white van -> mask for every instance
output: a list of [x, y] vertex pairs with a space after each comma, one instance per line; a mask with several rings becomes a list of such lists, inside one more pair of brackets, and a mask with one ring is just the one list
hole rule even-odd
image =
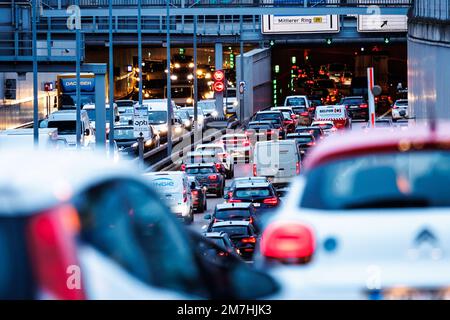
[[[167, 142], [167, 135], [168, 129], [167, 118], [168, 116], [167, 99], [147, 99], [143, 101], [143, 106], [146, 106], [148, 109], [149, 115], [149, 122], [150, 124], [160, 136], [162, 142]], [[182, 125], [181, 121], [176, 121], [174, 114], [174, 110], [176, 110], [176, 106], [173, 99], [171, 103], [172, 113], [171, 111], [172, 117], [171, 129], [172, 139], [175, 139], [179, 137], [183, 134]]]
[[[83, 106], [83, 110], [86, 110], [87, 113], [92, 127], [95, 132], [96, 114], [95, 104], [89, 103], [91, 104], [86, 104]], [[105, 117], [106, 123], [106, 131], [109, 132], [110, 121], [111, 113], [110, 105], [108, 104], [109, 103], [105, 104], [106, 114], [105, 112], [106, 119]], [[120, 119], [118, 106], [115, 102], [114, 105], [114, 123], [118, 123]]]
[[[58, 129], [58, 136], [66, 139], [69, 147], [76, 147], [76, 110], [60, 110], [50, 114], [47, 119], [41, 122], [41, 128], [54, 128]], [[86, 147], [95, 140], [95, 139], [88, 115], [85, 110], [81, 110], [81, 142], [80, 140], [81, 146]]]
[[294, 140], [284, 140], [280, 141], [264, 141], [255, 143], [253, 169], [253, 176], [258, 176], [265, 177], [275, 185], [287, 185], [291, 179], [300, 173], [301, 159], [299, 151]]
[[171, 210], [178, 218], [183, 219], [185, 223], [189, 224], [192, 223], [194, 218], [193, 213], [193, 205], [188, 177], [186, 173], [182, 171], [175, 171], [173, 172], [153, 172], [144, 174], [144, 176], [149, 182], [152, 187], [160, 194], [161, 200], [165, 201], [167, 205], [171, 208]]

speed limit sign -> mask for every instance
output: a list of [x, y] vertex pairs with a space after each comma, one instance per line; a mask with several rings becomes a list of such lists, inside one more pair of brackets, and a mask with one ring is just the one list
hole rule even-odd
[[148, 116], [148, 108], [146, 107], [137, 107], [134, 109], [133, 118], [133, 123], [134, 137], [141, 137], [148, 138], [150, 134], [150, 130]]

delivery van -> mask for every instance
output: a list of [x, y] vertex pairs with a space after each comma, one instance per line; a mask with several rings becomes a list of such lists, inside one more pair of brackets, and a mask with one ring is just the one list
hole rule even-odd
[[301, 156], [294, 140], [283, 140], [279, 141], [267, 141], [257, 142], [255, 145], [253, 167], [253, 176], [265, 177], [276, 186], [285, 186], [290, 183], [291, 179], [300, 173], [301, 161]]
[[352, 125], [351, 119], [345, 105], [333, 105], [331, 106], [319, 106], [316, 108], [314, 120], [317, 121], [332, 121], [337, 129], [350, 129]]
[[187, 224], [191, 224], [194, 218], [193, 213], [193, 205], [190, 186], [187, 174], [182, 171], [174, 171], [172, 172], [153, 172], [144, 174], [144, 176], [153, 188], [160, 194], [160, 198], [169, 206], [171, 210], [178, 218], [183, 220]]

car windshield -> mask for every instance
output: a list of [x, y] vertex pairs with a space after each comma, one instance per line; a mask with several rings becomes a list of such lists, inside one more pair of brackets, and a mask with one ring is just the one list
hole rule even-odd
[[200, 103], [199, 101], [198, 105], [202, 110], [207, 111], [213, 111], [217, 108], [215, 108], [215, 103], [213, 102], [208, 102]]
[[249, 129], [260, 130], [266, 130], [271, 128], [270, 125], [249, 125]]
[[306, 106], [301, 107], [297, 106], [298, 107], [294, 107], [292, 108], [293, 112], [297, 114], [302, 113], [307, 111]]
[[214, 227], [213, 225], [212, 231], [215, 232], [223, 232], [227, 233], [230, 237], [233, 236], [249, 235], [248, 228], [244, 226], [234, 226], [230, 225], [232, 226], [220, 226]]
[[[305, 98], [299, 97], [294, 97], [290, 98], [287, 98], [286, 102], [286, 106], [306, 106], [306, 103]], [[294, 111], [296, 112], [295, 109]]]
[[122, 107], [118, 107], [118, 110], [119, 114], [132, 114], [134, 113], [134, 109], [133, 106], [120, 106]]
[[176, 115], [182, 119], [185, 120], [189, 120], [189, 118], [190, 118], [188, 113], [180, 111], [176, 112]]
[[313, 141], [313, 138], [311, 137], [288, 137], [288, 139], [296, 139], [294, 140], [298, 143], [309, 143]]
[[287, 111], [283, 111], [282, 113], [285, 119], [290, 119], [291, 115], [291, 113]]
[[217, 245], [225, 248], [226, 247], [224, 239], [221, 237], [207, 237], [208, 239], [209, 240], [216, 244]]
[[337, 210], [371, 208], [435, 207], [450, 207], [450, 194], [448, 190], [450, 183], [450, 151], [417, 151], [413, 152], [382, 154], [373, 154], [350, 158], [325, 164], [311, 171], [308, 175], [307, 184], [301, 202], [301, 207], [329, 210]]
[[[194, 108], [183, 108], [181, 109], [189, 114], [189, 116], [193, 117], [194, 115]], [[199, 113], [200, 115], [200, 112]]]
[[233, 197], [245, 199], [249, 199], [263, 197], [267, 197], [272, 195], [272, 193], [270, 189], [266, 187], [262, 187], [258, 188], [253, 187], [251, 188], [244, 188], [236, 189]]
[[226, 93], [225, 91], [224, 97], [236, 97], [236, 89], [233, 89], [227, 88]]
[[151, 124], [163, 124], [167, 122], [167, 111], [149, 111], [148, 116], [150, 125]]
[[[84, 109], [86, 110], [90, 121], [96, 121], [96, 110], [94, 109]], [[110, 108], [106, 108], [106, 119], [108, 122], [111, 116], [111, 113]]]
[[245, 209], [241, 208], [243, 209], [234, 209], [220, 210], [216, 212], [215, 217], [216, 219], [225, 220], [233, 220], [240, 219], [238, 220], [246, 219], [250, 218], [250, 214], [249, 209]]
[[323, 123], [319, 124], [315, 124], [312, 126], [315, 126], [321, 128], [325, 130], [333, 128], [333, 124]]
[[408, 106], [408, 101], [398, 101], [394, 104], [397, 106]]
[[213, 167], [199, 167], [201, 168], [196, 167], [194, 168], [186, 168], [186, 173], [189, 174], [203, 174], [216, 173]]
[[76, 121], [49, 121], [47, 125], [48, 128], [57, 128], [58, 130], [58, 134], [65, 135], [75, 135], [76, 133]]

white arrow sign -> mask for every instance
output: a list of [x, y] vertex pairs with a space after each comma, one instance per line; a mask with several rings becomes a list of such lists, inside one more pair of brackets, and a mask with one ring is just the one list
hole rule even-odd
[[134, 135], [137, 139], [137, 137], [141, 137], [148, 138], [150, 135], [150, 130], [148, 116], [148, 108], [146, 107], [136, 107], [134, 110], [133, 119]]

